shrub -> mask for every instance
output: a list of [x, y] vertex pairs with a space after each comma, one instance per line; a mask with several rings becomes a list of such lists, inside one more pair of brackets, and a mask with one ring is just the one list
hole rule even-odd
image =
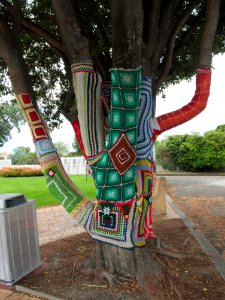
[[3, 177], [22, 177], [39, 176], [43, 176], [43, 173], [41, 169], [36, 169], [25, 167], [6, 167], [1, 169], [0, 170], [0, 176]]

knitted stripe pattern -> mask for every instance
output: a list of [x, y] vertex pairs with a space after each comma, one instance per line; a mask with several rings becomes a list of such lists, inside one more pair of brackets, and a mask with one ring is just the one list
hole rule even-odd
[[111, 95], [111, 103], [109, 119], [109, 128], [106, 149], [97, 163], [92, 165], [92, 172], [96, 187], [96, 195], [97, 201], [89, 229], [91, 236], [95, 239], [109, 243], [120, 247], [129, 248], [133, 248], [134, 244], [132, 240], [132, 232], [134, 217], [136, 210], [135, 173], [138, 110], [139, 106], [140, 93], [141, 73], [140, 68], [135, 70], [113, 69], [111, 71], [112, 86]]
[[88, 60], [81, 63], [76, 64], [72, 65], [73, 81], [76, 100], [77, 107], [78, 111], [78, 116], [81, 134], [84, 147], [85, 151], [87, 157], [96, 155], [101, 152], [104, 148], [104, 143], [103, 124], [101, 106], [101, 76], [93, 70], [93, 64], [91, 60]]
[[141, 85], [141, 97], [140, 106], [138, 114], [138, 131], [137, 156], [138, 160], [145, 159], [153, 160], [153, 141], [151, 141], [151, 138], [153, 134], [152, 121], [152, 83], [151, 78], [147, 77], [146, 77], [142, 80]]
[[63, 167], [60, 159], [48, 133], [47, 127], [43, 120], [40, 112], [34, 107], [30, 97], [28, 93], [24, 93], [17, 95], [17, 102], [29, 125], [33, 138], [38, 158], [44, 174], [47, 184], [49, 190], [53, 195], [57, 199], [76, 222], [84, 228], [90, 216], [94, 206], [79, 190], [75, 184], [70, 179], [67, 175]]

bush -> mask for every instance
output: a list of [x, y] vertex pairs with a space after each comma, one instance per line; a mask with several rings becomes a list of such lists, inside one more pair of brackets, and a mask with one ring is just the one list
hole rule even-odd
[[3, 177], [22, 177], [39, 176], [43, 176], [43, 173], [41, 169], [36, 169], [24, 167], [23, 168], [19, 167], [11, 168], [13, 167], [6, 167], [1, 169], [0, 170], [0, 176]]

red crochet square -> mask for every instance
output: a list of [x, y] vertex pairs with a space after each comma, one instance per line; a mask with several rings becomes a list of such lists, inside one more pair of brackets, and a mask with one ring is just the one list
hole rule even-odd
[[124, 133], [123, 132], [108, 152], [111, 161], [114, 167], [120, 175], [122, 175], [131, 167], [134, 162], [136, 158], [136, 153], [132, 146], [130, 144]]

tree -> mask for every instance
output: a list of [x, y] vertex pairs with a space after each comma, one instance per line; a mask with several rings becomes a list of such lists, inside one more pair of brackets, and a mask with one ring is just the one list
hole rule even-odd
[[74, 155], [77, 156], [82, 156], [83, 154], [79, 144], [79, 142], [78, 142], [76, 137], [74, 137], [74, 142], [72, 144], [73, 150], [74, 148], [73, 157]]
[[[151, 213], [152, 157], [152, 146], [157, 135], [194, 117], [204, 109], [209, 95], [211, 58], [213, 53], [224, 51], [223, 39], [224, 31], [224, 18], [219, 16], [219, 1], [178, 1], [112, 0], [110, 7], [108, 1], [89, 1], [53, 0], [45, 5], [43, 15], [49, 10], [48, 30], [44, 29], [45, 19], [39, 25], [28, 17], [38, 15], [41, 3], [28, 4], [21, 7], [19, 1], [14, 0], [13, 5], [5, 0], [1, 2], [0, 37], [0, 54], [9, 71], [11, 82], [19, 104], [30, 125], [39, 158], [50, 190], [76, 221], [88, 231], [91, 236], [100, 241], [98, 251], [94, 261], [95, 267], [99, 267], [111, 284], [117, 274], [138, 278], [143, 283], [149, 274], [154, 275], [155, 265], [147, 251], [138, 247], [145, 244], [147, 238], [155, 238], [152, 230]], [[66, 98], [62, 105], [62, 111], [71, 123], [77, 136], [81, 136], [80, 144], [91, 168], [96, 185], [96, 195], [97, 201], [95, 206], [79, 192], [64, 172], [38, 108], [37, 95], [33, 90], [32, 79], [37, 82], [35, 67], [30, 59], [29, 49], [23, 52], [22, 45], [26, 44], [28, 37], [21, 39], [21, 29], [33, 32], [45, 41], [44, 46], [39, 42], [39, 49], [49, 44], [45, 57], [51, 52], [50, 63], [45, 64], [49, 80], [56, 75], [55, 70], [59, 70], [62, 60], [65, 65], [64, 73], [70, 85], [72, 78], [68, 68], [72, 66], [73, 80], [73, 89], [67, 87], [68, 93], [66, 97], [64, 91], [60, 95]], [[156, 93], [165, 81], [171, 79], [176, 80], [191, 76], [197, 66], [197, 86], [196, 93], [190, 104], [177, 111], [155, 118], [154, 114]], [[103, 125], [101, 104], [106, 112], [105, 120], [106, 130]], [[218, 21], [220, 21], [216, 38], [216, 48], [212, 49]], [[100, 81], [109, 79], [108, 69], [112, 66], [110, 83]], [[29, 63], [32, 68], [31, 77], [27, 70]], [[55, 14], [58, 26], [52, 21]], [[53, 110], [51, 100], [47, 107]], [[135, 190], [135, 173], [137, 177], [137, 184]], [[46, 85], [45, 77], [41, 85]], [[76, 106], [73, 101], [75, 92]], [[52, 47], [57, 53], [51, 53]], [[54, 68], [48, 67], [53, 62]], [[132, 251], [125, 249], [135, 247]], [[51, 3], [54, 11], [50, 8]]]
[[1, 147], [7, 142], [10, 137], [10, 133], [13, 128], [15, 128], [18, 130], [19, 130], [19, 126], [23, 121], [21, 114], [16, 103], [3, 103], [1, 104], [0, 105], [0, 147]]
[[13, 152], [10, 156], [11, 159], [13, 164], [15, 165], [34, 164], [38, 164], [38, 162], [36, 154], [32, 152], [31, 151], [29, 147], [20, 146], [14, 149], [13, 148]]
[[62, 142], [59, 142], [55, 143], [55, 148], [57, 149], [58, 155], [64, 157], [68, 155], [69, 151], [68, 145]]
[[223, 169], [225, 166], [224, 136], [225, 138], [224, 129], [224, 125], [219, 125], [216, 130], [208, 131], [202, 136], [196, 133], [189, 135], [181, 135], [169, 136], [164, 140], [157, 144], [157, 159], [162, 166], [167, 169], [174, 170], [178, 168], [182, 170], [196, 172], [194, 171], [218, 170]]

